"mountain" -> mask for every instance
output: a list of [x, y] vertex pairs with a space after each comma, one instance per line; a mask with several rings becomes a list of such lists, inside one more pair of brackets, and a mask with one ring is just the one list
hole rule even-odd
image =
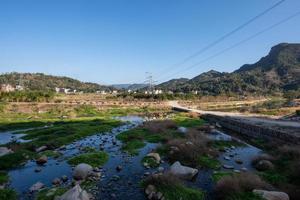
[[[186, 78], [180, 78], [178, 79], [172, 79], [166, 82], [159, 84], [161, 85], [156, 86], [156, 88], [160, 88], [165, 90], [169, 90], [172, 91], [177, 92], [177, 90], [177, 89], [182, 87], [190, 80]], [[180, 89], [178, 90], [179, 92], [180, 90]]]
[[281, 43], [271, 48], [270, 52], [267, 56], [263, 57], [257, 62], [253, 64], [245, 64], [235, 71], [231, 73], [223, 73], [212, 70], [201, 74], [183, 83], [174, 84], [174, 81], [172, 84], [168, 81], [157, 86], [159, 88], [165, 90], [176, 89], [176, 91], [188, 92], [194, 90], [196, 90], [203, 94], [208, 94], [213, 95], [233, 93], [240, 94], [244, 94], [248, 93], [255, 94], [268, 94], [282, 92], [291, 89], [300, 89], [300, 44]]
[[46, 75], [42, 73], [20, 73], [12, 72], [14, 73], [9, 73], [1, 74], [0, 77], [0, 84], [10, 84], [14, 86], [15, 86], [21, 83], [26, 89], [33, 90], [55, 90], [55, 87], [64, 88], [76, 89], [78, 91], [90, 92], [94, 92], [98, 90], [110, 90], [113, 88], [111, 87], [105, 86], [94, 83], [84, 82], [71, 78], [63, 76], [58, 76]]
[[141, 89], [147, 87], [147, 84], [115, 84], [111, 86], [118, 89], [131, 90], [136, 90]]

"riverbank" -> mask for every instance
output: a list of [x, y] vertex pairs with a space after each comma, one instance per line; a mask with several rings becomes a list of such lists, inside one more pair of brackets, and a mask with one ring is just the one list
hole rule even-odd
[[[244, 199], [249, 197], [262, 198], [256, 194], [252, 193], [252, 189], [270, 189], [258, 175], [258, 171], [252, 166], [252, 159], [260, 155], [262, 151], [225, 133], [218, 131], [213, 127], [193, 113], [169, 113], [159, 120], [155, 117], [129, 117], [122, 118], [118, 117], [112, 120], [127, 121], [131, 123], [119, 124], [107, 131], [100, 130], [93, 133], [68, 145], [56, 146], [52, 151], [42, 150], [38, 155], [47, 157], [47, 161], [41, 165], [36, 163], [38, 159], [29, 160], [24, 166], [12, 169], [8, 173], [10, 181], [5, 187], [15, 189], [18, 193], [20, 199], [52, 199], [63, 194], [76, 183], [92, 197], [98, 199], [148, 199], [150, 194], [157, 195], [166, 199], [216, 199], [221, 197], [225, 199]], [[260, 180], [249, 187], [231, 190], [233, 195], [223, 194], [220, 184], [230, 178], [234, 181], [241, 180], [248, 184], [249, 179]], [[92, 167], [93, 175], [76, 182], [74, 176], [77, 164], [84, 162]], [[192, 173], [193, 177], [187, 179], [177, 175], [173, 178], [176, 171], [169, 175], [174, 165], [180, 168], [187, 167], [198, 173]], [[48, 129], [31, 130], [31, 140]], [[43, 185], [35, 191], [30, 192], [29, 188], [40, 181]], [[101, 127], [106, 123], [100, 122], [96, 127]], [[48, 127], [53, 129], [56, 125]], [[73, 128], [73, 124], [67, 128]], [[3, 179], [8, 175], [4, 174]], [[174, 190], [179, 191], [174, 194]], [[5, 191], [10, 192], [7, 188]]]

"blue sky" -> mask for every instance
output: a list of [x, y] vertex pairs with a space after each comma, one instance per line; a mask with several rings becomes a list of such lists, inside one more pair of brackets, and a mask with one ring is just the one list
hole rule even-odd
[[[279, 0], [96, 0], [25, 0], [0, 0], [0, 73], [16, 71], [21, 72], [42, 72], [48, 74], [70, 76], [81, 80], [105, 84], [122, 83], [135, 83], [142, 82], [145, 77], [145, 72], [152, 72], [155, 79], [162, 80], [173, 73], [200, 61], [221, 50], [230, 46], [300, 10], [300, 0], [287, 0], [270, 12], [207, 51], [168, 73], [165, 69], [177, 63], [227, 33], [277, 2]], [[186, 77], [190, 78], [211, 69], [230, 72], [244, 64], [255, 62], [261, 57], [267, 54], [272, 46], [281, 42], [300, 42], [300, 15], [275, 28], [223, 54], [197, 66], [191, 70], [178, 74], [171, 78]]]

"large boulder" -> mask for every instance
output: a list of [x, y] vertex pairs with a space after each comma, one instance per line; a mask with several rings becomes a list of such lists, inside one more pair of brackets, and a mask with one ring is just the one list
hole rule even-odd
[[159, 154], [157, 153], [151, 153], [147, 154], [147, 157], [151, 157], [155, 159], [156, 163], [160, 163], [161, 159]]
[[66, 192], [60, 197], [57, 199], [62, 200], [88, 200], [90, 199], [88, 193], [84, 190], [77, 184], [77, 185], [72, 188]]
[[283, 192], [273, 191], [259, 190], [255, 189], [254, 191], [253, 189], [253, 193], [261, 195], [264, 199], [269, 200], [289, 200], [289, 198], [288, 194], [287, 194]]
[[83, 180], [87, 178], [87, 177], [93, 173], [93, 168], [89, 165], [85, 163], [80, 163], [82, 164], [78, 164], [75, 168], [73, 172], [73, 175], [74, 179], [79, 180]]
[[255, 168], [260, 171], [264, 171], [269, 170], [274, 168], [274, 166], [271, 161], [267, 160], [260, 160], [259, 162], [255, 164]]
[[46, 163], [47, 163], [48, 159], [47, 156], [43, 155], [44, 156], [39, 157], [36, 161], [37, 164], [42, 165]]
[[8, 154], [13, 153], [13, 151], [12, 150], [7, 148], [8, 147], [0, 147], [0, 157], [5, 155]]
[[179, 161], [174, 162], [170, 168], [170, 172], [175, 175], [182, 178], [190, 180], [198, 173], [198, 170], [193, 168], [181, 165]]

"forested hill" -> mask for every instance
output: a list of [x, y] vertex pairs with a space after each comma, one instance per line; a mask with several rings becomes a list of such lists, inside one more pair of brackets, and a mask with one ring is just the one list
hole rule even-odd
[[46, 75], [42, 73], [19, 73], [13, 72], [15, 73], [9, 73], [1, 74], [0, 77], [0, 84], [10, 84], [14, 86], [18, 85], [21, 82], [23, 86], [27, 89], [32, 90], [39, 90], [50, 91], [48, 90], [54, 91], [55, 87], [64, 88], [76, 89], [78, 91], [90, 92], [94, 92], [98, 90], [105, 90], [112, 89], [111, 87], [100, 85], [95, 83], [83, 82], [82, 82], [78, 80], [67, 77], [62, 76], [58, 76]]
[[231, 73], [223, 73], [212, 70], [201, 74], [189, 80], [175, 84], [174, 81], [169, 81], [158, 85], [158, 88], [166, 90], [173, 90], [185, 92], [196, 90], [203, 94], [209, 94], [213, 95], [234, 93], [235, 94], [270, 94], [287, 91], [288, 90], [295, 90], [300, 89], [300, 44], [281, 43], [271, 48], [271, 49], [268, 55], [262, 58], [257, 62], [253, 64], [248, 64], [244, 65], [237, 70]]

